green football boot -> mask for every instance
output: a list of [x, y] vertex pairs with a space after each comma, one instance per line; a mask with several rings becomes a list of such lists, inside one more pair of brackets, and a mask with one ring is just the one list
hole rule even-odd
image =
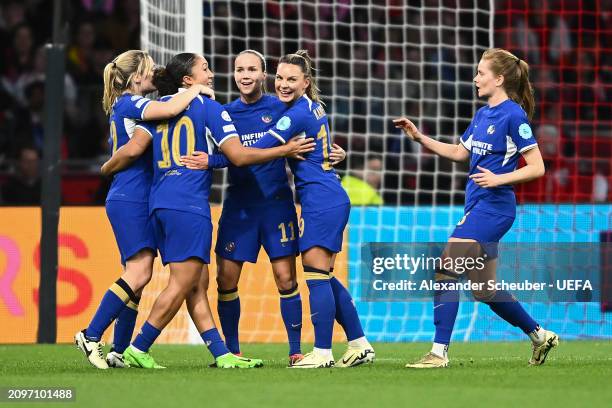
[[164, 369], [167, 368], [156, 363], [150, 353], [146, 352], [139, 352], [135, 350], [130, 346], [124, 351], [123, 356], [124, 360], [128, 363], [130, 367], [150, 369]]
[[237, 356], [231, 353], [227, 353], [220, 356], [215, 360], [216, 367], [223, 368], [258, 368], [263, 366], [263, 360], [259, 359], [246, 358]]

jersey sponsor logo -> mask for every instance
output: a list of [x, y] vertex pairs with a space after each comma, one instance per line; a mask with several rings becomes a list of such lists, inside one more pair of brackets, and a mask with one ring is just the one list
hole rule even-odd
[[471, 151], [473, 154], [477, 154], [483, 156], [489, 154], [493, 149], [493, 145], [490, 143], [483, 142], [479, 141], [475, 141], [473, 140], [471, 144]]
[[240, 135], [240, 139], [243, 146], [247, 146], [247, 147], [257, 142], [265, 133], [266, 132], [255, 132], [257, 133], [252, 133]]
[[487, 129], [487, 134], [492, 135], [495, 131], [495, 127], [494, 125], [490, 125]]
[[322, 106], [318, 106], [313, 112], [313, 113], [318, 121], [319, 120], [327, 114]]
[[228, 112], [224, 110], [221, 114], [221, 117], [226, 121], [230, 122], [232, 120]]
[[291, 120], [288, 116], [284, 116], [277, 122], [276, 127], [277, 129], [283, 131], [289, 129], [289, 128], [291, 125]]
[[235, 243], [232, 241], [225, 243], [224, 250], [229, 253], [230, 253], [234, 251], [236, 247]]
[[273, 118], [272, 117], [270, 114], [266, 114], [261, 117], [261, 119], [262, 121], [267, 124], [271, 122]]
[[518, 132], [520, 136], [524, 139], [530, 139], [533, 135], [531, 127], [526, 123], [524, 123], [519, 126]]

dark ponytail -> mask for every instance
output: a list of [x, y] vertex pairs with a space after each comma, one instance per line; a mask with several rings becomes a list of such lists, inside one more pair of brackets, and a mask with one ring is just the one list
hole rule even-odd
[[159, 67], [155, 68], [152, 82], [157, 89], [160, 96], [171, 95], [177, 93], [179, 88], [183, 86], [183, 82], [182, 78], [185, 76], [190, 76], [192, 73], [192, 69], [199, 55], [192, 53], [182, 53], [174, 56], [165, 67]]

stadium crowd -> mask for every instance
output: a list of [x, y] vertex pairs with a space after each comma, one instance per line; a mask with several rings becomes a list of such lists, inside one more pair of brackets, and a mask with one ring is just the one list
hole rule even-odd
[[[233, 55], [246, 48], [263, 49], [271, 62], [283, 53], [304, 47], [317, 59], [319, 72], [323, 73], [320, 83], [332, 120], [336, 141], [350, 153], [339, 170], [343, 175], [359, 173], [372, 155], [380, 159], [382, 176], [376, 187], [384, 203], [394, 205], [462, 203], [464, 177], [453, 178], [453, 165], [417, 151], [393, 128], [389, 118], [396, 116], [422, 117], [422, 131], [448, 141], [462, 134], [474, 111], [472, 79], [476, 60], [489, 43], [486, 30], [474, 36], [474, 25], [488, 26], [488, 13], [437, 11], [432, 0], [388, 1], [386, 7], [373, 6], [367, 0], [341, 0], [334, 6], [304, 2], [301, 6], [270, 1], [261, 3], [211, 2], [205, 7], [205, 50], [212, 50], [219, 100], [224, 101], [236, 96], [230, 74]], [[530, 63], [537, 104], [534, 126], [548, 170], [546, 177], [518, 189], [519, 200], [531, 202], [602, 202], [611, 200], [612, 114], [612, 48], [610, 32], [610, 0], [590, 2], [547, 0], [535, 6], [519, 0], [497, 0], [495, 7], [495, 44], [515, 52]], [[103, 66], [122, 50], [139, 47], [140, 19], [139, 1], [110, 1], [77, 0], [65, 2], [67, 19], [64, 134], [62, 138], [63, 200], [65, 204], [98, 204], [103, 202], [108, 181], [99, 177], [99, 162], [108, 155], [108, 121], [101, 108]], [[3, 205], [31, 204], [36, 194], [14, 192], [37, 185], [23, 170], [25, 161], [38, 161], [42, 153], [45, 62], [44, 44], [51, 39], [53, 0], [5, 0], [0, 7], [0, 181]], [[249, 24], [235, 24], [221, 18], [207, 25], [209, 16], [249, 19]], [[265, 44], [257, 34], [265, 31], [269, 39]], [[456, 0], [443, 1], [450, 11]], [[231, 34], [232, 41], [219, 41], [222, 36]], [[432, 7], [424, 12], [415, 12], [421, 7]]]

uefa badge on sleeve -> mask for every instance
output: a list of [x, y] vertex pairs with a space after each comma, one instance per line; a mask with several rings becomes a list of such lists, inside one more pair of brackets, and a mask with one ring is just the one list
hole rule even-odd
[[528, 123], [524, 123], [520, 125], [518, 131], [519, 135], [524, 139], [529, 139], [533, 136], [531, 128]]
[[289, 129], [289, 128], [291, 125], [291, 120], [288, 116], [284, 116], [277, 122], [276, 127], [277, 129], [283, 131]]

